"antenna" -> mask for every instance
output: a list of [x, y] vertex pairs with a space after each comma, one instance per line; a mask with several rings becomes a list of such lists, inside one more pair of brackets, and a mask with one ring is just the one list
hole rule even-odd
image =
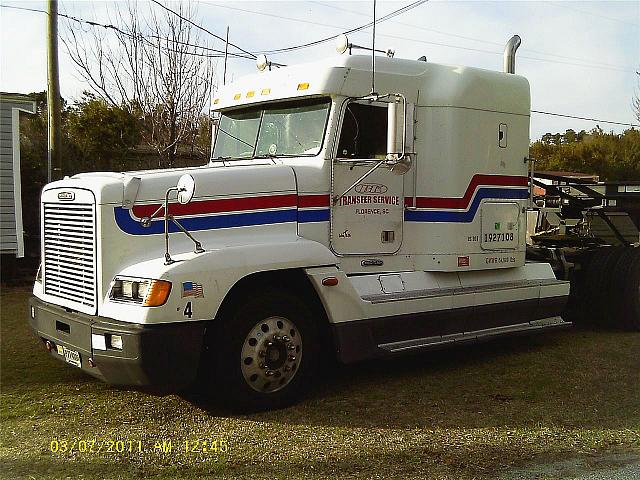
[[371, 95], [375, 95], [375, 45], [376, 23], [376, 0], [373, 0], [373, 23], [372, 46], [372, 80]]

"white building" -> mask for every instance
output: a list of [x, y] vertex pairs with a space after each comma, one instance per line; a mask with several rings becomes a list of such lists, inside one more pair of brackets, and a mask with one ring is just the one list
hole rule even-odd
[[27, 95], [1, 92], [0, 97], [0, 253], [5, 254], [11, 254], [20, 257], [24, 257], [24, 247], [21, 194], [19, 112], [36, 113], [35, 101]]

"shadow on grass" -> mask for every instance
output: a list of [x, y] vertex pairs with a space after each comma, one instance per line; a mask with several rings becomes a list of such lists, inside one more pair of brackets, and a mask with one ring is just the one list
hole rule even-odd
[[[471, 428], [528, 426], [532, 425], [595, 429], [618, 428], [637, 429], [640, 422], [640, 379], [637, 373], [640, 368], [640, 359], [632, 353], [640, 348], [640, 334], [608, 333], [578, 330], [498, 340], [483, 344], [454, 348], [394, 359], [328, 368], [319, 375], [304, 403], [283, 410], [246, 415], [241, 418], [290, 424], [376, 428]], [[213, 416], [229, 416], [229, 411], [203, 397], [187, 396], [188, 400]]]

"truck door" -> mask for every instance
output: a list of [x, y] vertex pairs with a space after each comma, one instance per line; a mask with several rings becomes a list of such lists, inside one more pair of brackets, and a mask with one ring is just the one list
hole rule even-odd
[[403, 193], [404, 185], [403, 176], [394, 174], [383, 164], [378, 165], [380, 161], [385, 159], [387, 146], [387, 131], [388, 121], [386, 104], [382, 102], [352, 101], [345, 106], [336, 155], [333, 164], [331, 232], [331, 247], [338, 254], [349, 255], [390, 254], [398, 251], [402, 242], [404, 199]]

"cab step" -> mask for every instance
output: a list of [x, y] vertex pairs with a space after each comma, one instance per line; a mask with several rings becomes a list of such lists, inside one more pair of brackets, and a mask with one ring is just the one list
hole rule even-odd
[[456, 344], [480, 342], [507, 335], [527, 334], [539, 331], [555, 329], [562, 329], [570, 327], [573, 323], [564, 321], [561, 317], [557, 316], [519, 324], [497, 327], [469, 332], [440, 336], [436, 336], [379, 344], [377, 347], [389, 353], [402, 353], [446, 347]]

